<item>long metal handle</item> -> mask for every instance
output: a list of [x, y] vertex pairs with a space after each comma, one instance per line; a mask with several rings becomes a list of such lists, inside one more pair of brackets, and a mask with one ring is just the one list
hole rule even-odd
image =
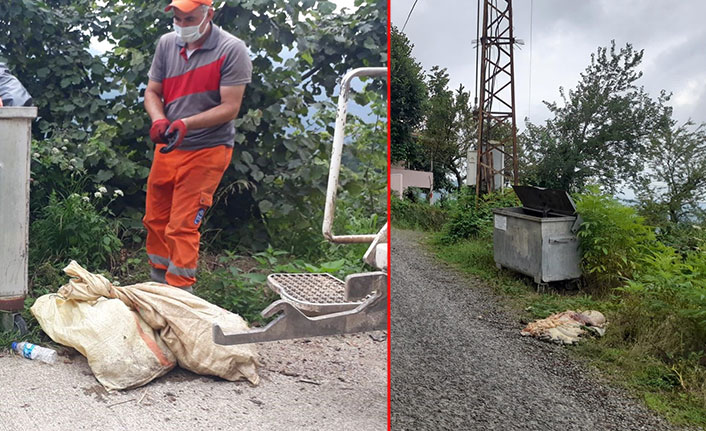
[[376, 236], [375, 234], [365, 235], [334, 235], [332, 229], [334, 218], [336, 197], [341, 163], [342, 152], [345, 135], [345, 130], [348, 98], [350, 93], [350, 84], [353, 78], [361, 76], [387, 76], [387, 68], [383, 67], [368, 67], [354, 69], [348, 72], [343, 78], [341, 84], [333, 142], [326, 197], [325, 211], [322, 231], [325, 238], [329, 241], [337, 243], [365, 243], [372, 242]]

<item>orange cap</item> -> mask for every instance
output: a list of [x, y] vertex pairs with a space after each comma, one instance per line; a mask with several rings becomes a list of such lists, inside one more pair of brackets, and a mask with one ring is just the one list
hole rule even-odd
[[212, 0], [172, 0], [170, 4], [165, 8], [165, 11], [169, 11], [173, 7], [178, 9], [183, 12], [187, 13], [192, 11], [201, 5], [212, 6]]

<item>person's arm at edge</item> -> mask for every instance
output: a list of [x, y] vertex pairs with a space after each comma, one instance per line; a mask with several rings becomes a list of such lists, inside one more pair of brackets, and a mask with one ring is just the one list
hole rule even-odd
[[164, 105], [162, 95], [162, 85], [160, 82], [149, 80], [147, 87], [145, 90], [144, 101], [144, 106], [153, 123], [154, 122], [161, 119], [166, 119], [164, 112]]

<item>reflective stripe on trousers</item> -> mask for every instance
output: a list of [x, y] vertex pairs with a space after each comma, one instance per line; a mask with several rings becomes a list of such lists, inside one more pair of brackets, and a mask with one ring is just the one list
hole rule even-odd
[[197, 264], [200, 238], [199, 228], [206, 211], [212, 204], [212, 197], [232, 157], [232, 148], [221, 146], [193, 151], [176, 150], [166, 154], [159, 153], [162, 144], [156, 146], [152, 165], [148, 179], [145, 215], [142, 221], [147, 230], [146, 248], [152, 266], [159, 269], [167, 269], [166, 280], [170, 285], [183, 287], [194, 284]]

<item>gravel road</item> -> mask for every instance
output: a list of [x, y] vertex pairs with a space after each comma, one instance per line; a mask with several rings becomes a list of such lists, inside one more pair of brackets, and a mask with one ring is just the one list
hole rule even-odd
[[571, 360], [561, 347], [520, 336], [521, 324], [503, 309], [498, 298], [481, 282], [458, 273], [435, 260], [419, 243], [423, 236], [419, 233], [393, 229], [391, 257], [392, 282], [391, 291], [391, 382], [392, 430], [401, 430], [587, 430], [675, 430], [625, 393], [602, 382], [595, 372]]
[[25, 429], [110, 431], [115, 430], [228, 430], [269, 431], [281, 429], [292, 430], [385, 430], [387, 426], [387, 343], [384, 331], [360, 334], [263, 343], [258, 346], [262, 364], [260, 386], [253, 386], [246, 382], [230, 382], [217, 378], [197, 375], [179, 368], [140, 388], [109, 393], [95, 380], [85, 358], [78, 354], [62, 358], [56, 365], [50, 365], [28, 360], [13, 354], [0, 352], [0, 431]]

